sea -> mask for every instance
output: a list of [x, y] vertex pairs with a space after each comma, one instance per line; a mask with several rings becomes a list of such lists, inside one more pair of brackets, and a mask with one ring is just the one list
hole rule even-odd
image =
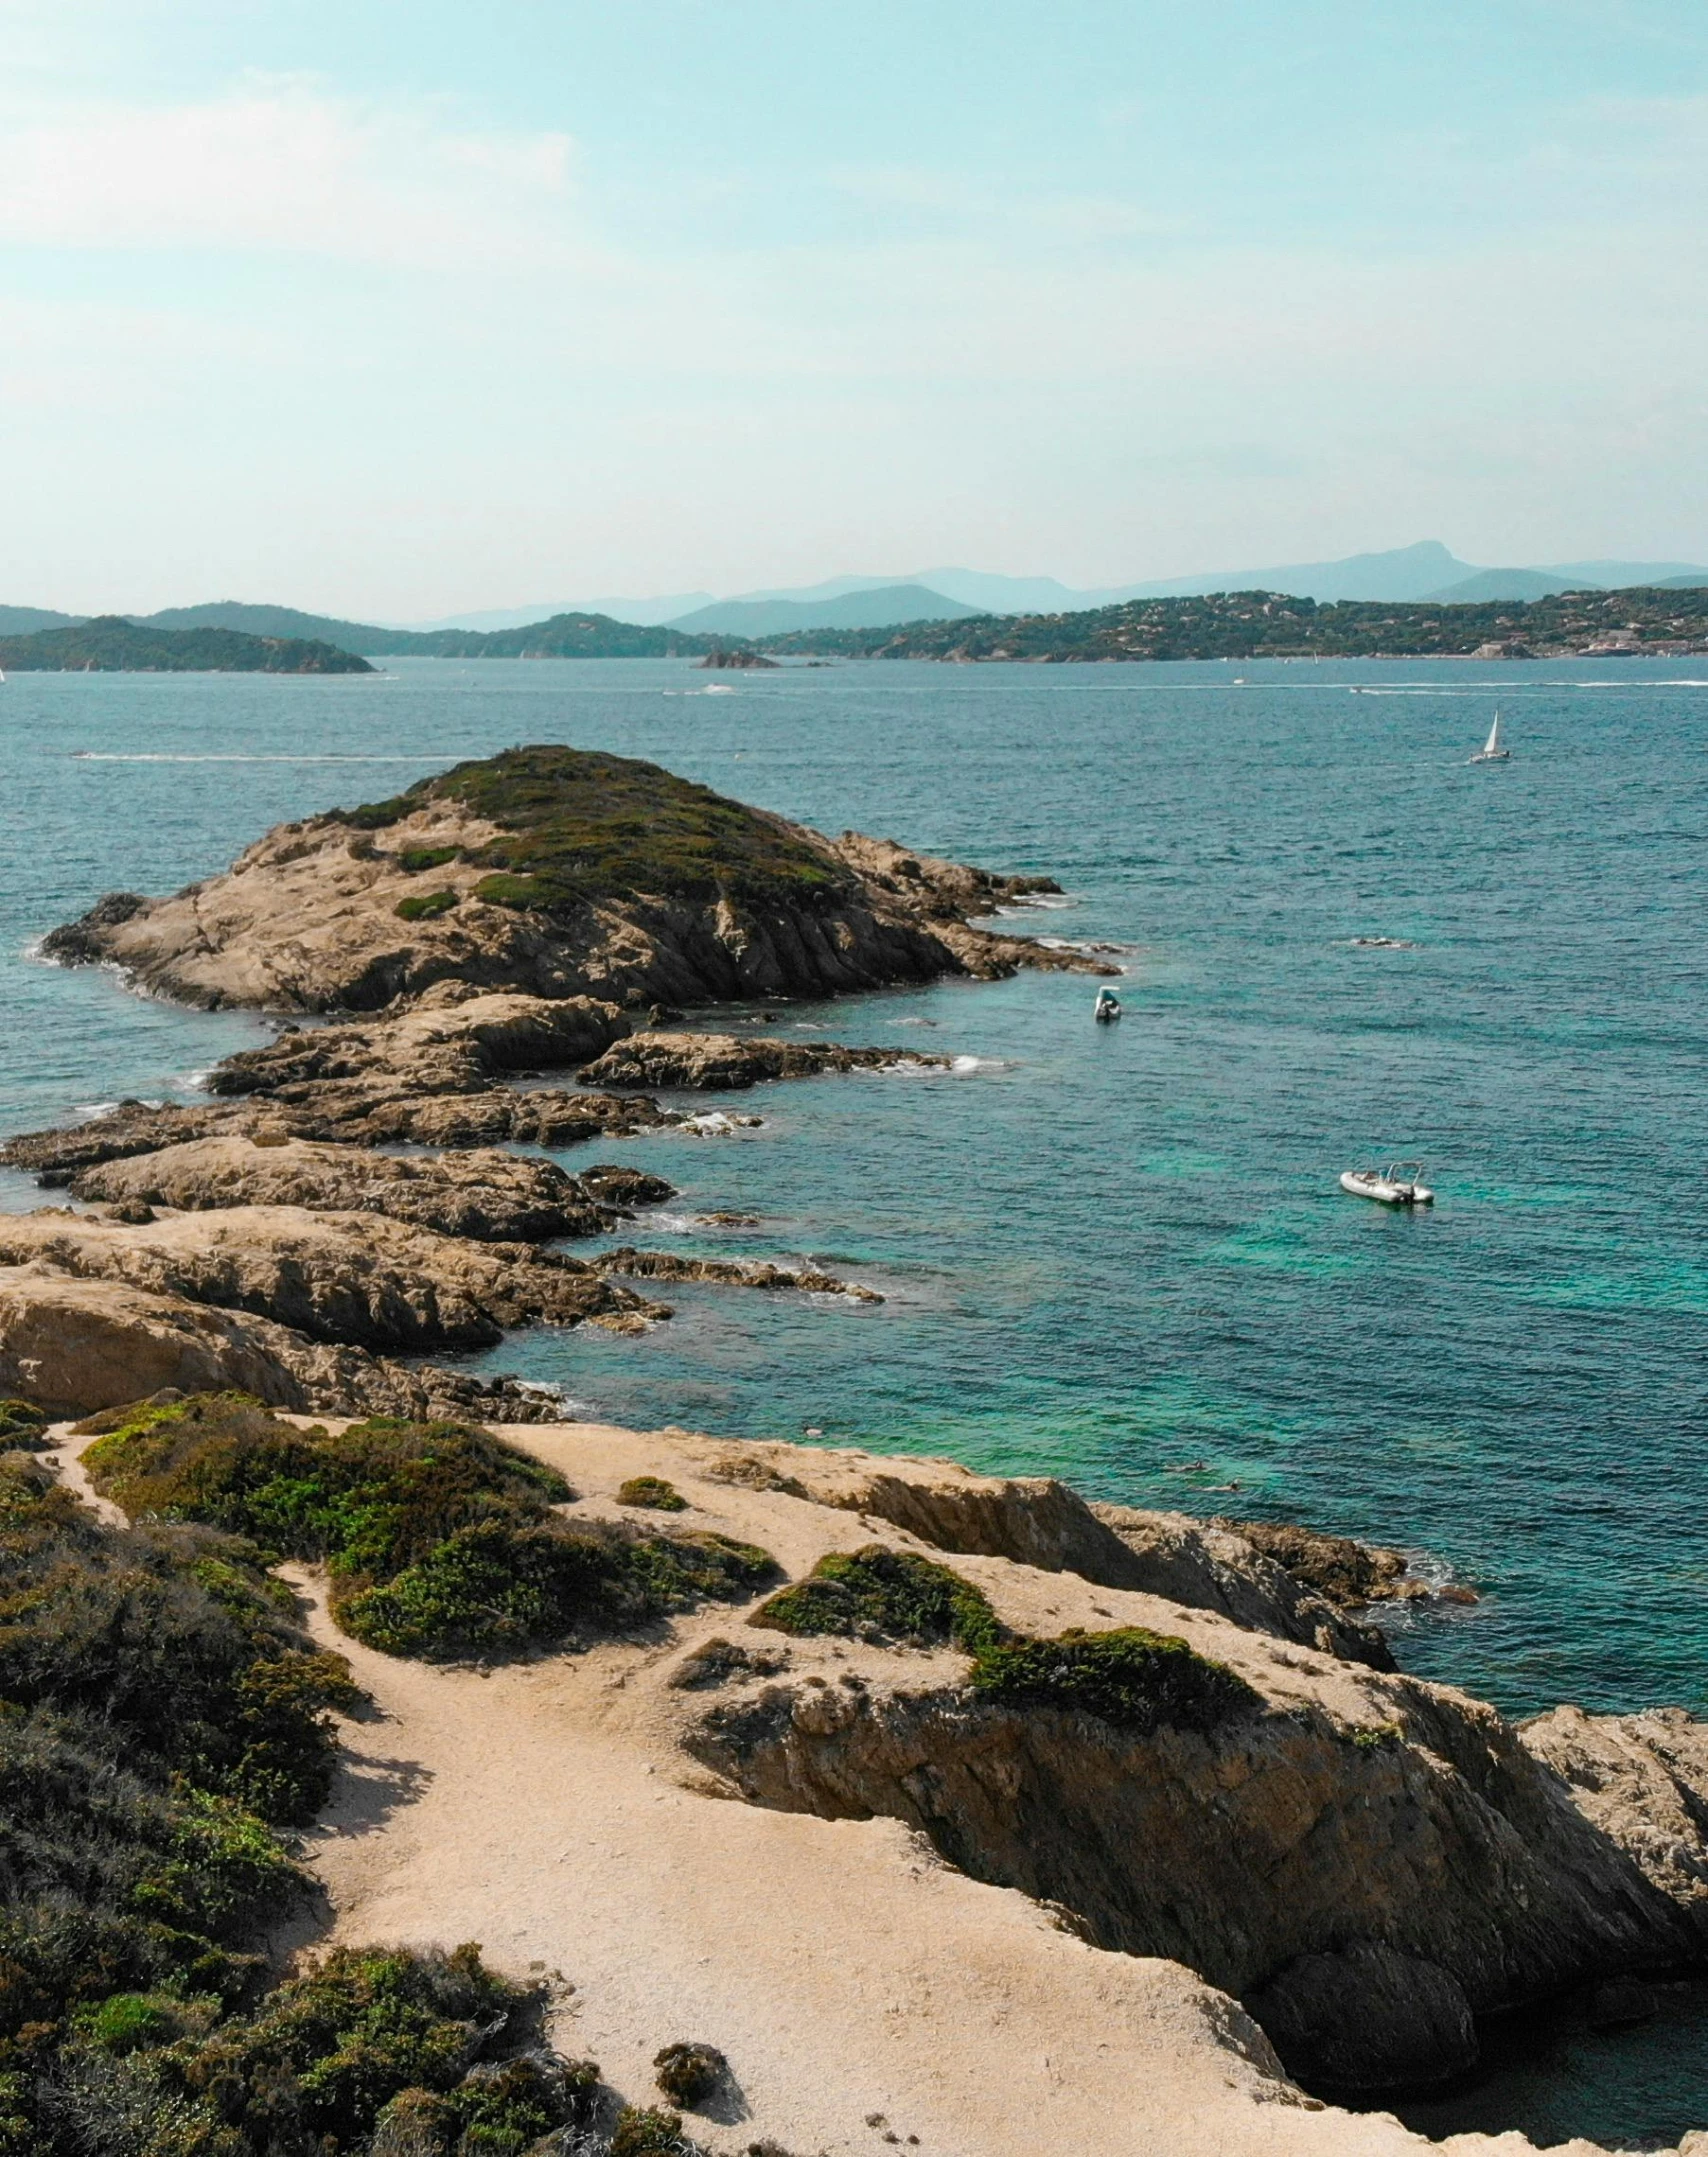
[[[1472, 1588], [1479, 1600], [1390, 1613], [1401, 1663], [1524, 1714], [1567, 1700], [1597, 1711], [1708, 1701], [1708, 663], [1577, 660], [1556, 665], [1418, 661], [1033, 667], [852, 663], [711, 680], [685, 662], [402, 662], [361, 677], [19, 675], [0, 686], [0, 1134], [89, 1115], [124, 1096], [193, 1100], [216, 1059], [269, 1037], [259, 1015], [190, 1012], [133, 994], [114, 972], [43, 964], [40, 936], [113, 888], [158, 894], [214, 872], [276, 821], [388, 795], [458, 759], [548, 740], [642, 757], [830, 832], [853, 828], [1064, 887], [998, 925], [1087, 948], [1120, 969], [1121, 1023], [1094, 1025], [1092, 979], [1056, 972], [721, 1014], [718, 1023], [932, 1053], [948, 1066], [765, 1086], [716, 1104], [762, 1119], [721, 1138], [655, 1135], [564, 1155], [643, 1163], [679, 1189], [626, 1237], [709, 1254], [803, 1260], [880, 1289], [883, 1303], [671, 1286], [675, 1316], [639, 1338], [535, 1329], [471, 1363], [556, 1387], [577, 1415], [956, 1458], [988, 1471], [1064, 1475], [1094, 1498], [1232, 1517], [1291, 1520], [1403, 1547], [1418, 1577]], [[1708, 2016], [1694, 1991], [1634, 2038], [1561, 2034], [1416, 2124], [1671, 2139], [1708, 2112]], [[1396, 1214], [1343, 1193], [1342, 1169], [1419, 1161], [1435, 1205]], [[0, 1171], [0, 1208], [45, 1202], [29, 1178]], [[1498, 708], [1511, 761], [1471, 764]], [[758, 1216], [751, 1228], [706, 1225], [719, 1210]]]

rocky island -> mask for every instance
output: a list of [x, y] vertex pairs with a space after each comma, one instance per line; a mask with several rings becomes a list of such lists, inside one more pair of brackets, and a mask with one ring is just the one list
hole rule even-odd
[[[1401, 1555], [1289, 1528], [1093, 1505], [1052, 1479], [984, 1478], [947, 1463], [569, 1422], [554, 1395], [433, 1362], [535, 1324], [641, 1331], [668, 1319], [664, 1283], [824, 1297], [864, 1324], [877, 1293], [806, 1264], [717, 1259], [612, 1240], [673, 1188], [654, 1170], [528, 1156], [637, 1132], [684, 1143], [737, 1121], [659, 1097], [933, 1066], [939, 1058], [689, 1026], [657, 1008], [1097, 962], [981, 926], [993, 906], [1044, 888], [848, 833], [836, 841], [633, 762], [546, 746], [461, 766], [385, 801], [280, 827], [216, 877], [165, 899], [113, 894], [50, 941], [62, 961], [113, 963], [154, 994], [293, 1015], [268, 1045], [226, 1059], [195, 1104], [137, 1103], [6, 1143], [2, 1158], [70, 1198], [0, 1224], [0, 1593], [0, 2151], [7, 2157], [799, 2157], [900, 2146], [970, 2157], [1396, 2157], [1430, 2147], [1374, 2105], [1468, 2071], [1488, 2028], [1520, 2007], [1593, 1997], [1607, 2020], [1643, 2014], [1647, 1987], [1708, 1965], [1708, 1731], [1677, 1711], [1511, 1723], [1463, 1693], [1404, 1675], [1374, 1613], [1423, 1589]], [[1454, 2157], [1528, 2145], [1466, 2136]]]

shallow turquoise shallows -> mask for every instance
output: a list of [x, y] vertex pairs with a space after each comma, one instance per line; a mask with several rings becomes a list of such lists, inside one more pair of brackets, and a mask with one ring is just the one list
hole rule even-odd
[[[1480, 1606], [1403, 1623], [1402, 1660], [1522, 1710], [1568, 1698], [1596, 1708], [1708, 1700], [1708, 988], [1705, 984], [1708, 686], [1691, 662], [937, 668], [883, 663], [745, 677], [722, 695], [685, 664], [411, 662], [372, 679], [16, 677], [0, 688], [6, 820], [0, 1129], [36, 1126], [119, 1095], [185, 1093], [198, 1069], [264, 1034], [251, 1016], [189, 1014], [130, 996], [110, 974], [35, 964], [28, 942], [112, 887], [158, 892], [211, 872], [278, 819], [385, 794], [453, 759], [547, 738], [636, 754], [833, 831], [850, 825], [1000, 868], [1057, 874], [1074, 902], [1023, 927], [1124, 945], [1123, 1022], [1095, 1028], [1089, 980], [1044, 974], [785, 1012], [774, 1022], [978, 1060], [938, 1077], [860, 1075], [757, 1090], [764, 1128], [724, 1141], [653, 1138], [606, 1150], [667, 1173], [683, 1193], [640, 1233], [676, 1247], [814, 1259], [884, 1290], [883, 1306], [684, 1289], [673, 1321], [640, 1340], [536, 1331], [483, 1360], [548, 1381], [600, 1417], [950, 1453], [984, 1468], [1059, 1472], [1108, 1499], [1296, 1519], [1402, 1544], [1482, 1590]], [[1433, 1212], [1402, 1218], [1339, 1191], [1341, 1169], [1417, 1155], [1439, 1195]], [[700, 1231], [684, 1218], [716, 1207], [758, 1211], [761, 1231]], [[1499, 702], [1513, 761], [1469, 766]], [[41, 1202], [15, 1175], [3, 1203]]]

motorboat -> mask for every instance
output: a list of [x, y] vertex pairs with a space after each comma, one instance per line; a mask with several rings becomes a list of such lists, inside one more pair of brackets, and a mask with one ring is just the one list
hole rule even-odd
[[1470, 764], [1478, 764], [1509, 760], [1511, 752], [1502, 745], [1500, 713], [1496, 709], [1490, 732], [1484, 747], [1469, 758]]
[[1421, 1182], [1421, 1164], [1414, 1162], [1394, 1162], [1381, 1169], [1348, 1170], [1339, 1177], [1340, 1186], [1351, 1194], [1393, 1207], [1409, 1207], [1433, 1203], [1434, 1191]]
[[1122, 1017], [1122, 1007], [1119, 999], [1113, 991], [1106, 987], [1099, 989], [1094, 1007], [1094, 1020], [1100, 1024], [1113, 1023]]

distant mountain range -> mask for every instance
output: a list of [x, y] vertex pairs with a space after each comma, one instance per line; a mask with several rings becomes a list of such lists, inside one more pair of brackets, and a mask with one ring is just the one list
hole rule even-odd
[[[469, 614], [411, 628], [363, 623], [272, 605], [225, 601], [126, 618], [139, 628], [178, 632], [201, 629], [328, 643], [363, 656], [658, 656], [703, 654], [718, 640], [748, 640], [809, 631], [844, 632], [966, 620], [974, 616], [1054, 617], [1146, 600], [1258, 591], [1317, 601], [1460, 605], [1537, 601], [1571, 591], [1708, 588], [1708, 567], [1678, 562], [1594, 560], [1529, 567], [1480, 568], [1457, 557], [1438, 541], [1327, 561], [1232, 570], [1116, 587], [1076, 589], [1049, 577], [1014, 577], [949, 566], [901, 576], [843, 576], [805, 587], [748, 592], [719, 600], [701, 591]], [[88, 618], [41, 608], [0, 606], [0, 638], [77, 627]]]
[[677, 630], [699, 634], [722, 634], [748, 638], [800, 630], [827, 628], [860, 629], [917, 622], [971, 618], [989, 610], [955, 600], [915, 582], [861, 589], [834, 596], [808, 599], [775, 598], [720, 601], [696, 610], [669, 625]]
[[[596, 612], [625, 621], [732, 635], [769, 635], [791, 628], [859, 628], [964, 617], [962, 611], [1025, 616], [1085, 611], [1136, 599], [1259, 589], [1318, 600], [1431, 601], [1453, 604], [1535, 599], [1571, 590], [1708, 585], [1708, 567], [1684, 562], [1602, 560], [1490, 569], [1462, 560], [1436, 540], [1328, 561], [1235, 569], [1101, 588], [1074, 588], [1050, 577], [1015, 577], [951, 566], [923, 569], [897, 576], [838, 576], [810, 586], [746, 591], [716, 601], [707, 593], [595, 599], [546, 608], [450, 617], [422, 628], [502, 629], [533, 623], [549, 613]], [[840, 611], [845, 602], [860, 606], [879, 595], [886, 610], [855, 616]], [[787, 617], [743, 611], [780, 605], [802, 610]]]

